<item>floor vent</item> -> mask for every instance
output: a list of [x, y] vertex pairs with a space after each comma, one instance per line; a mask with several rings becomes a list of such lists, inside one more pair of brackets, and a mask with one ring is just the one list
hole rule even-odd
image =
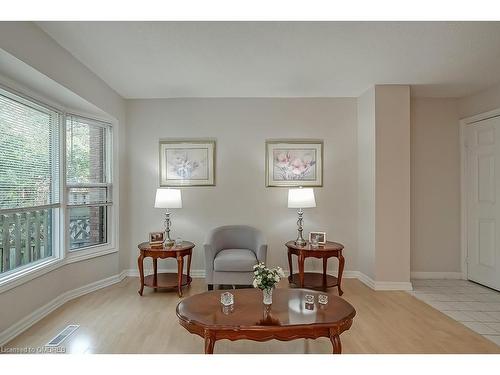
[[60, 345], [63, 341], [79, 328], [79, 325], [68, 325], [68, 326], [54, 337], [51, 341], [46, 344], [46, 346], [51, 347], [56, 347]]

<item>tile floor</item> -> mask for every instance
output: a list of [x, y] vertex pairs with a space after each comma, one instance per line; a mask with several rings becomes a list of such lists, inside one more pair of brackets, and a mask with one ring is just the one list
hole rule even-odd
[[466, 280], [412, 280], [414, 290], [409, 293], [463, 324], [488, 339], [499, 345], [500, 345], [500, 292], [498, 292]]

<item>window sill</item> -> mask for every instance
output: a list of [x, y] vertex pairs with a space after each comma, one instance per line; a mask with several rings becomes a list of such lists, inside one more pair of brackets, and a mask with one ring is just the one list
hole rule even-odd
[[19, 270], [15, 270], [7, 275], [0, 277], [0, 294], [9, 290], [32, 280], [41, 276], [58, 268], [64, 264], [63, 260], [59, 258], [50, 258], [45, 260], [44, 260], [23, 268]]
[[22, 269], [13, 272], [0, 278], [0, 294], [33, 280], [57, 269], [64, 265], [78, 262], [93, 258], [102, 256], [117, 252], [118, 252], [118, 249], [109, 245], [101, 245], [74, 252], [68, 252], [68, 256], [64, 259], [58, 258], [50, 258]]
[[104, 244], [102, 245], [98, 245], [92, 246], [79, 250], [69, 251], [65, 262], [68, 263], [72, 263], [96, 257], [107, 255], [113, 253], [118, 252], [118, 248], [114, 247], [109, 244]]

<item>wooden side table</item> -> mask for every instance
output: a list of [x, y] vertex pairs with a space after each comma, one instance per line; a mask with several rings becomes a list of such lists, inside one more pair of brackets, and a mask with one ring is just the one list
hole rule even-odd
[[[195, 246], [193, 242], [183, 241], [181, 245], [177, 246], [164, 247], [151, 247], [149, 243], [145, 242], [138, 245], [140, 253], [138, 260], [138, 264], [141, 286], [138, 292], [142, 297], [144, 286], [150, 287], [156, 290], [160, 288], [177, 288], [179, 297], [182, 297], [182, 287], [190, 284], [192, 280], [190, 273], [192, 250]], [[176, 258], [178, 266], [178, 273], [162, 273], [158, 274], [157, 269], [157, 259]], [[143, 263], [145, 257], [151, 257], [153, 261], [154, 274], [145, 277]], [[187, 256], [187, 274], [183, 274], [184, 256]]]
[[[309, 242], [304, 246], [297, 246], [294, 241], [290, 241], [285, 244], [288, 250], [288, 257], [290, 276], [288, 277], [289, 283], [302, 288], [317, 289], [325, 291], [331, 287], [338, 287], [339, 296], [343, 294], [341, 287], [341, 283], [345, 260], [342, 254], [344, 246], [339, 243], [327, 241], [326, 244], [313, 247]], [[308, 272], [304, 272], [304, 267], [305, 259], [309, 257], [318, 258], [323, 260], [323, 273]], [[327, 262], [330, 257], [337, 257], [339, 262], [338, 276], [336, 277], [326, 273], [327, 267]], [[294, 274], [292, 264], [292, 255], [296, 255], [298, 259], [299, 272]]]

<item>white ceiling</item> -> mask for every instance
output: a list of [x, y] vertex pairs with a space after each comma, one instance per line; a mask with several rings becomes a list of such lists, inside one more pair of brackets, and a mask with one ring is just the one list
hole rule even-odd
[[474, 93], [500, 82], [500, 22], [224, 22], [37, 22], [40, 27], [125, 98], [216, 97], [355, 97], [374, 84], [411, 84], [413, 96], [460, 97]]

